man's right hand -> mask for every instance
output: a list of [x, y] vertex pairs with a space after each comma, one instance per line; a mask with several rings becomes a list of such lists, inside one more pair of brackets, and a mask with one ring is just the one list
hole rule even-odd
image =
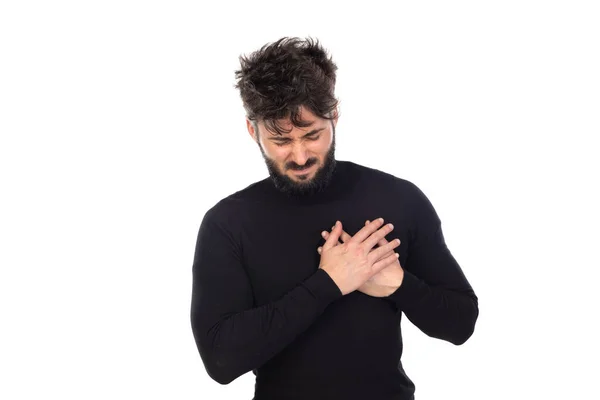
[[380, 260], [382, 256], [396, 248], [400, 244], [398, 240], [394, 240], [371, 251], [374, 246], [383, 238], [392, 231], [393, 227], [389, 224], [382, 227], [384, 218], [379, 218], [361, 229], [346, 243], [337, 243], [343, 230], [341, 222], [337, 221], [335, 226], [322, 248], [319, 268], [327, 272], [339, 288], [343, 295], [350, 293], [357, 289], [370, 278], [384, 268], [397, 261], [397, 252]]

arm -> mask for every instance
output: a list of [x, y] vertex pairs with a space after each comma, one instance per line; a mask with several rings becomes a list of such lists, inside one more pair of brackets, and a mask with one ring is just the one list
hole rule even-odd
[[191, 307], [191, 321], [194, 338], [205, 367], [210, 377], [221, 384], [227, 384], [245, 373], [261, 366], [289, 344], [312, 324], [331, 302], [343, 295], [326, 271], [319, 269], [315, 273], [279, 299], [259, 307], [253, 307], [253, 295], [250, 282], [243, 267], [240, 250], [230, 233], [220, 225], [209, 210], [200, 225], [193, 264], [193, 283]]
[[429, 336], [448, 341], [456, 345], [463, 344], [472, 335], [479, 312], [478, 299], [456, 260], [446, 246], [439, 218], [430, 202], [420, 189], [413, 185], [416, 190], [410, 212], [415, 216], [402, 283], [397, 290], [388, 297], [407, 317], [412, 323]]

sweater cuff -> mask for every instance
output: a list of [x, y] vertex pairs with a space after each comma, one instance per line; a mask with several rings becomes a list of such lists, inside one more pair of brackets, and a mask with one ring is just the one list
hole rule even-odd
[[401, 310], [415, 304], [422, 296], [428, 289], [427, 285], [417, 277], [405, 269], [403, 279], [401, 284], [397, 290], [386, 298], [394, 303]]
[[325, 307], [335, 300], [343, 296], [342, 293], [336, 284], [326, 271], [319, 268], [316, 272], [303, 282], [302, 284], [319, 303], [324, 307]]

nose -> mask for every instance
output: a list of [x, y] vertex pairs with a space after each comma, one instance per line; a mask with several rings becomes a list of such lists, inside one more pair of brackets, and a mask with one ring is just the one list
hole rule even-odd
[[307, 156], [307, 152], [303, 144], [299, 143], [301, 144], [294, 144], [293, 148], [292, 149], [292, 161], [294, 161], [298, 166], [302, 166], [305, 165], [309, 157]]

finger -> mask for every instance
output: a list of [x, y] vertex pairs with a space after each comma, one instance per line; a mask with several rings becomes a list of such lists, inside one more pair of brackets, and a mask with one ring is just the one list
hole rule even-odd
[[[388, 243], [387, 239], [385, 239], [385, 237], [378, 241], [377, 244], [378, 246], [382, 246]], [[367, 220], [365, 225], [368, 225], [370, 222], [371, 221]]]
[[[328, 238], [330, 234], [326, 231], [325, 230], [322, 234], [323, 238], [326, 239]], [[338, 246], [336, 245], [343, 243], [339, 241], [341, 240], [338, 240], [337, 243], [334, 244], [334, 246]], [[343, 237], [343, 232], [342, 235]]]
[[373, 260], [372, 261], [373, 266], [375, 264], [382, 259], [383, 259], [389, 256], [394, 254], [394, 251], [390, 251], [378, 257], [373, 257], [369, 260]]
[[[369, 251], [383, 238], [393, 230], [393, 226], [390, 222], [384, 226], [380, 228], [366, 239], [365, 239], [363, 243], [365, 250]], [[373, 225], [372, 223], [367, 226]]]
[[318, 254], [321, 254], [322, 250], [322, 248], [320, 245], [317, 249]]
[[[341, 241], [344, 243], [348, 241], [352, 238], [345, 230], [342, 230], [341, 236]], [[325, 231], [322, 232], [322, 237], [325, 239], [327, 239], [329, 235], [329, 232]], [[333, 230], [335, 228], [335, 224], [331, 229]]]
[[323, 251], [327, 250], [337, 245], [338, 240], [343, 229], [340, 221], [336, 221], [334, 228], [331, 233], [328, 237], [323, 247]]
[[393, 253], [393, 254], [384, 258], [380, 260], [374, 264], [373, 265], [374, 274], [375, 274], [397, 261], [399, 257], [399, 253]]
[[372, 251], [368, 255], [368, 259], [371, 264], [375, 264], [379, 259], [384, 258], [387, 252], [393, 251], [396, 247], [400, 245], [400, 239], [396, 239]]
[[352, 238], [351, 242], [355, 242], [359, 244], [369, 237], [370, 237], [372, 233], [376, 231], [377, 229], [383, 225], [383, 218], [380, 218], [373, 222], [367, 225], [357, 232]]
[[[324, 239], [327, 240], [329, 238], [330, 234], [329, 232], [325, 231], [324, 230], [321, 234]], [[333, 245], [335, 246], [339, 244], [340, 244], [339, 240]]]
[[[341, 236], [341, 240], [343, 243], [347, 242], [352, 238], [346, 231], [342, 230]], [[333, 226], [332, 229], [333, 230], [335, 226]], [[326, 237], [325, 238], [326, 240]]]

